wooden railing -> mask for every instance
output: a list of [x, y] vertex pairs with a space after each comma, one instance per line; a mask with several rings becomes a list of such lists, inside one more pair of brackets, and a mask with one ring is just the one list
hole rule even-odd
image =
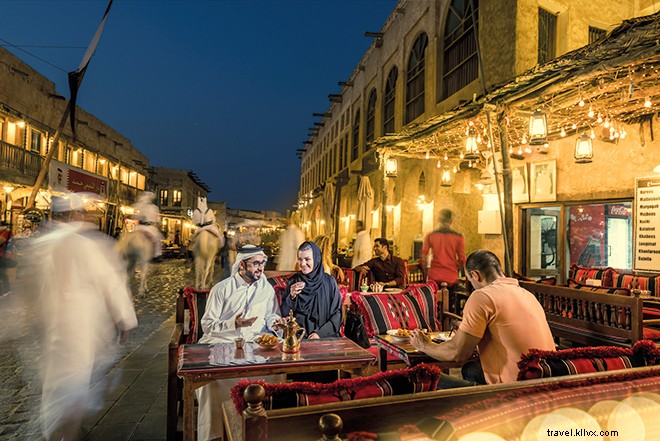
[[36, 177], [40, 171], [43, 159], [37, 152], [28, 151], [23, 148], [1, 141], [0, 142], [0, 169], [14, 170], [26, 176]]

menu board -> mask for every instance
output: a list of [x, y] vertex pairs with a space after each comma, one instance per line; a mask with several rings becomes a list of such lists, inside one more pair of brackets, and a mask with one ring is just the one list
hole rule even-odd
[[633, 269], [639, 271], [656, 272], [660, 272], [660, 176], [650, 177], [636, 178], [635, 185], [635, 224], [634, 237], [635, 249]]

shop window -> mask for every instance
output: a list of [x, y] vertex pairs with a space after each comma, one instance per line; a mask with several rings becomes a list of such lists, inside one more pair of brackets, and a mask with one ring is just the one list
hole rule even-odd
[[160, 190], [159, 199], [159, 205], [162, 207], [166, 207], [168, 204], [168, 190], [164, 189], [162, 190]]
[[[443, 58], [442, 99], [445, 99], [457, 92], [478, 78], [478, 55], [475, 36], [478, 28], [478, 1], [453, 0], [450, 5], [445, 24]], [[474, 10], [474, 19], [472, 14]]]
[[39, 131], [35, 130], [31, 130], [30, 132], [30, 136], [29, 149], [30, 150], [34, 152], [41, 153], [43, 142], [42, 138], [43, 136]]
[[542, 8], [538, 8], [538, 64], [543, 64], [555, 58], [556, 56], [557, 21], [557, 15], [556, 15]]
[[396, 66], [391, 69], [386, 82], [384, 99], [383, 118], [383, 134], [394, 133], [395, 129], [395, 106], [396, 84], [398, 76], [398, 70]]
[[94, 154], [88, 151], [85, 151], [84, 156], [84, 167], [83, 165], [84, 170], [94, 173], [96, 172], [96, 167], [97, 155]]
[[617, 203], [580, 205], [567, 207], [567, 243], [569, 266], [574, 264], [584, 267], [611, 267], [619, 269], [632, 269], [632, 202], [620, 202]]
[[181, 207], [182, 197], [182, 192], [179, 190], [173, 190], [172, 195], [173, 196], [172, 201], [172, 206], [177, 207]]
[[413, 45], [408, 59], [406, 89], [406, 106], [405, 110], [406, 118], [406, 124], [411, 122], [416, 118], [424, 113], [425, 87], [425, 53], [428, 43], [428, 36], [423, 32], [415, 41]]

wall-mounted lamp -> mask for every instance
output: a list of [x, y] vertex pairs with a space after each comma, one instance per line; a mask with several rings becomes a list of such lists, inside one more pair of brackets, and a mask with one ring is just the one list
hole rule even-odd
[[451, 181], [451, 175], [450, 171], [448, 167], [445, 167], [442, 173], [441, 178], [441, 186], [446, 187], [452, 186]]
[[387, 177], [396, 177], [398, 173], [398, 164], [396, 159], [394, 158], [389, 158], [386, 160], [385, 167], [385, 173]]
[[592, 162], [593, 154], [593, 146], [591, 137], [584, 133], [576, 140], [575, 151], [574, 155], [576, 163], [588, 163]]
[[529, 144], [532, 145], [542, 145], [546, 144], [547, 140], [547, 119], [545, 113], [541, 112], [540, 110], [536, 110], [530, 117], [529, 122], [529, 137], [530, 135]]

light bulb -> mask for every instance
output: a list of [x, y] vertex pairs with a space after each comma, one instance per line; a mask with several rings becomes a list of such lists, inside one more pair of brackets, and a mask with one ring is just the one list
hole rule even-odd
[[604, 123], [603, 124], [604, 128], [606, 128], [610, 127], [610, 123], [609, 118], [606, 118]]
[[523, 150], [519, 148], [517, 153], [519, 154], [517, 155], [521, 155], [523, 154]]
[[595, 139], [596, 136], [594, 131], [592, 128], [591, 133], [590, 135], [591, 139]]
[[513, 152], [513, 148], [509, 148], [509, 154], [512, 154]]
[[579, 103], [578, 102], [579, 107], [584, 107], [585, 103], [582, 97], [581, 96]]
[[462, 151], [459, 155], [459, 158], [462, 159], [464, 158], [464, 155]]
[[563, 126], [560, 133], [561, 138], [562, 137], [565, 137], [566, 136], [566, 132]]
[[571, 127], [574, 131], [575, 130], [577, 129], [577, 126], [574, 122]]
[[448, 156], [446, 152], [444, 155], [444, 160], [447, 161], [448, 160]]
[[603, 119], [602, 120], [602, 116], [599, 112], [597, 119], [597, 123], [600, 123], [598, 124], [602, 123]]
[[441, 163], [439, 159], [437, 162], [437, 168], [441, 168]]
[[649, 108], [652, 106], [652, 101], [651, 103], [650, 97], [647, 96], [645, 99], [644, 103], [644, 107]]
[[531, 148], [530, 147], [526, 147], [524, 151], [528, 154], [532, 152]]
[[427, 151], [425, 155], [425, 159], [429, 159], [430, 157], [430, 155], [428, 151]]
[[521, 144], [526, 144], [527, 142], [527, 138], [525, 134], [523, 134], [523, 136], [521, 140]]
[[595, 113], [594, 112], [591, 106], [590, 107], [588, 112], [588, 116], [591, 118], [593, 117]]

